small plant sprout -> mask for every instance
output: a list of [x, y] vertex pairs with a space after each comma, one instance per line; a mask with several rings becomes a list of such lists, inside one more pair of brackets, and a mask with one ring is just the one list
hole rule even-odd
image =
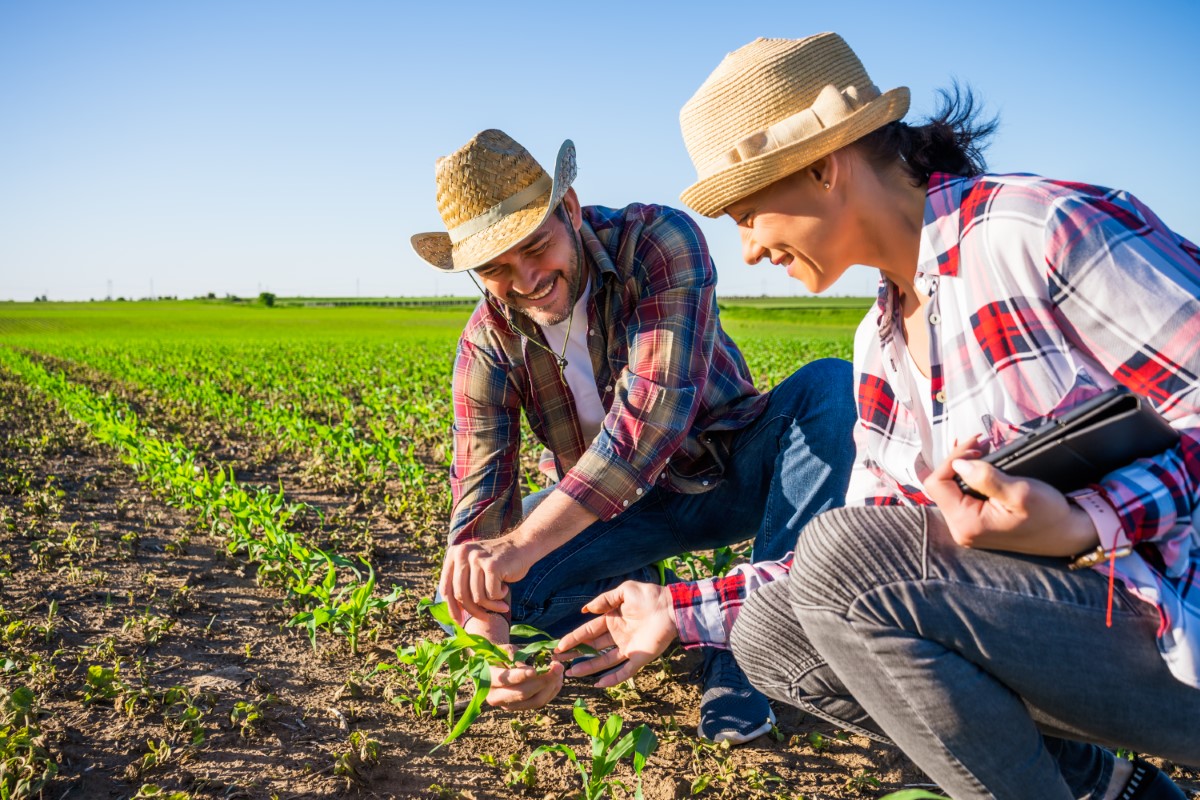
[[512, 753], [503, 759], [499, 759], [495, 756], [490, 754], [482, 754], [480, 758], [485, 764], [504, 771], [504, 782], [509, 788], [534, 789], [537, 784], [537, 777], [536, 766], [531, 758], [523, 763], [517, 753]]
[[[380, 664], [374, 673], [400, 669], [401, 664], [414, 668], [415, 693], [397, 695], [397, 701], [411, 703], [417, 713], [434, 713], [444, 704], [450, 733], [434, 750], [452, 742], [465, 732], [479, 714], [491, 685], [490, 667], [532, 663], [542, 669], [547, 668], [558, 640], [531, 626], [513, 625], [510, 632], [514, 637], [535, 639], [518, 648], [513, 656], [484, 637], [469, 633], [454, 621], [445, 604], [422, 600], [418, 605], [418, 611], [427, 610], [439, 624], [453, 632], [451, 637], [437, 644], [423, 640], [397, 651], [397, 664]], [[459, 689], [469, 683], [475, 687], [472, 696], [459, 717], [456, 702]], [[579, 648], [593, 655], [597, 652], [590, 648]]]
[[567, 757], [579, 770], [583, 784], [582, 797], [586, 800], [595, 800], [611, 796], [613, 788], [619, 788], [628, 793], [630, 788], [620, 781], [610, 777], [620, 761], [628, 756], [632, 758], [636, 784], [634, 795], [637, 800], [642, 800], [641, 775], [648, 757], [657, 748], [657, 738], [651, 729], [643, 724], [620, 737], [624, 720], [619, 714], [613, 713], [601, 724], [599, 718], [589, 712], [583, 700], [578, 699], [574, 708], [574, 717], [578, 725], [592, 740], [590, 768], [580, 760], [573, 749], [564, 744], [543, 745], [535, 749], [526, 761], [527, 765], [544, 753], [557, 752]]

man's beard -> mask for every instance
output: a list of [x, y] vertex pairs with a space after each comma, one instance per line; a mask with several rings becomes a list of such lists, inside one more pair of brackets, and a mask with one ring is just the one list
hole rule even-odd
[[[569, 274], [562, 271], [557, 272], [550, 280], [554, 281], [562, 279], [566, 285], [567, 291], [567, 296], [564, 307], [560, 309], [530, 309], [517, 304], [517, 298], [510, 295], [508, 303], [540, 326], [547, 327], [559, 324], [567, 320], [573, 312], [573, 308], [578, 299], [581, 274], [578, 258], [578, 247], [571, 256], [571, 262], [569, 266]], [[535, 288], [529, 295], [536, 296], [546, 289], [546, 283]]]

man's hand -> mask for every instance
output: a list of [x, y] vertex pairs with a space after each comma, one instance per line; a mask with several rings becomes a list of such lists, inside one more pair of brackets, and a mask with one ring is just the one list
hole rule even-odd
[[665, 587], [643, 582], [627, 581], [616, 588], [600, 595], [585, 606], [583, 612], [603, 615], [586, 623], [562, 638], [555, 651], [560, 657], [582, 643], [604, 652], [570, 668], [566, 675], [573, 677], [592, 675], [624, 662], [618, 669], [600, 678], [595, 684], [601, 688], [613, 686], [631, 677], [646, 664], [661, 655], [677, 637], [677, 629], [669, 590]]
[[505, 599], [508, 591], [507, 584], [520, 580], [537, 561], [571, 539], [597, 519], [596, 515], [565, 494], [556, 490], [550, 493], [519, 526], [501, 537], [465, 543], [448, 548], [439, 585], [439, 590], [453, 618], [461, 624], [466, 614], [479, 617], [491, 611], [503, 613], [510, 609]]
[[[509, 667], [491, 666], [490, 671], [490, 688], [486, 700], [489, 705], [510, 711], [540, 708], [556, 697], [563, 685], [564, 666], [560, 663], [552, 662], [547, 670], [540, 675], [535, 667], [520, 664]], [[468, 632], [483, 636], [493, 643], [503, 648], [512, 656], [517, 649], [509, 643], [510, 635], [508, 621], [496, 614], [486, 614], [480, 617], [474, 617], [465, 625]]]
[[516, 531], [497, 538], [452, 545], [448, 548], [439, 585], [439, 592], [446, 601], [448, 610], [453, 618], [461, 624], [467, 615], [478, 618], [485, 618], [491, 613], [504, 613], [509, 611], [507, 584], [521, 579], [529, 569], [530, 563], [526, 563], [524, 549], [517, 543]]
[[[544, 673], [539, 674], [535, 666], [517, 665], [509, 668], [491, 667], [491, 687], [486, 699], [488, 704], [509, 711], [535, 709], [545, 705], [558, 695], [563, 685], [564, 665], [556, 661], [551, 663]], [[510, 653], [515, 652], [515, 647], [507, 646]]]
[[[982, 455], [977, 436], [956, 446], [948, 459], [931, 473], [924, 482], [925, 493], [938, 506], [953, 539], [962, 546], [1045, 556], [1072, 556], [1097, 546], [1098, 536], [1095, 527], [1087, 513], [1070, 503], [1061, 492], [1043, 481], [1013, 477], [978, 459]], [[953, 479], [956, 473], [966, 484], [989, 498], [983, 500], [964, 494]]]

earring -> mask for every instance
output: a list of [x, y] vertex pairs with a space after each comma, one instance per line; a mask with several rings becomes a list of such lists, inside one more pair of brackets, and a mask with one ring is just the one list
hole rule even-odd
[[823, 184], [823, 188], [828, 191], [831, 187], [831, 184], [827, 181], [826, 180]]

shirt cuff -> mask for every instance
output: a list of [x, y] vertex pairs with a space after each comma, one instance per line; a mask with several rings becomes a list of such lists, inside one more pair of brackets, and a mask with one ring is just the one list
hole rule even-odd
[[1068, 493], [1067, 497], [1087, 514], [1092, 521], [1098, 534], [1100, 546], [1106, 551], [1110, 551], [1129, 547], [1133, 544], [1128, 537], [1120, 518], [1115, 509], [1104, 497], [1101, 491], [1095, 488], [1089, 488]]
[[708, 646], [727, 646], [727, 635], [720, 595], [715, 586], [715, 578], [692, 582], [681, 582], [668, 585], [671, 595], [677, 630], [680, 641], [685, 647]]
[[601, 521], [608, 521], [622, 513], [643, 497], [653, 488], [653, 484], [645, 481], [627, 461], [614, 458], [607, 458], [590, 452], [585, 454], [563, 477], [556, 487], [596, 515]]

